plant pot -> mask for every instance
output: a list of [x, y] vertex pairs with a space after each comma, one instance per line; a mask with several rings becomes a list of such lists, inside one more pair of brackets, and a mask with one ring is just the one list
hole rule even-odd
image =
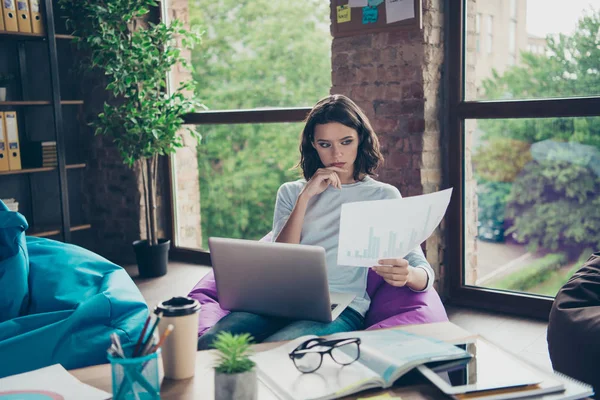
[[215, 400], [257, 400], [257, 377], [256, 370], [254, 369], [247, 372], [235, 374], [228, 374], [215, 372], [215, 378], [214, 382], [215, 392]]
[[7, 88], [5, 87], [0, 87], [0, 101], [6, 101], [6, 94]]
[[168, 254], [170, 247], [170, 240], [164, 239], [159, 239], [158, 244], [154, 246], [150, 246], [147, 240], [138, 240], [133, 243], [134, 250], [138, 266], [139, 275], [145, 278], [158, 277], [167, 274]]

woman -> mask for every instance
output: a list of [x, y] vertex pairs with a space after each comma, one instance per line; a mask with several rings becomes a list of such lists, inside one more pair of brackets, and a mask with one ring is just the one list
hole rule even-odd
[[[257, 342], [289, 340], [308, 334], [323, 335], [363, 329], [364, 317], [369, 308], [370, 300], [366, 292], [368, 268], [341, 266], [336, 265], [341, 204], [352, 202], [401, 198], [399, 191], [393, 186], [379, 182], [371, 177], [383, 160], [377, 138], [366, 116], [353, 101], [342, 95], [331, 95], [319, 101], [308, 115], [302, 137], [300, 148], [301, 158], [299, 164], [305, 179], [283, 184], [278, 191], [273, 222], [273, 238], [278, 242], [321, 246], [325, 249], [330, 291], [356, 294], [355, 299], [334, 322], [298, 321], [243, 312], [233, 312], [223, 318], [198, 340], [198, 350], [209, 349], [217, 332], [250, 333]], [[434, 280], [433, 270], [426, 260], [421, 250], [419, 246], [403, 259], [397, 258], [379, 260], [379, 265], [371, 268], [393, 286], [406, 286], [415, 291], [423, 291], [430, 288]]]

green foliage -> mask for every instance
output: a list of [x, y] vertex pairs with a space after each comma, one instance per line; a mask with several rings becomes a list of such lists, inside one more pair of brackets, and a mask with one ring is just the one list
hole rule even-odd
[[588, 95], [600, 95], [599, 63], [600, 57], [600, 49], [597, 44], [597, 35], [600, 24], [600, 10], [589, 10], [579, 19], [576, 31], [571, 35], [547, 36], [547, 42], [548, 54], [536, 54], [528, 52], [521, 52], [521, 65], [509, 68], [501, 77], [495, 72], [491, 79], [487, 79], [483, 83], [486, 99], [513, 98], [541, 98]]
[[[198, 148], [199, 158], [202, 207], [202, 226], [205, 240], [208, 235], [256, 239], [262, 237], [270, 230], [276, 192], [281, 183], [298, 178], [298, 172], [290, 170], [297, 158], [298, 134], [285, 132], [291, 128], [283, 126], [280, 132], [274, 131], [272, 126], [258, 125], [237, 125], [226, 135], [220, 131], [224, 127], [204, 127], [202, 143]], [[261, 139], [265, 143], [258, 143]]]
[[[529, 293], [532, 293], [554, 297], [558, 292], [582, 266], [584, 262], [588, 259], [593, 252], [593, 249], [587, 247], [580, 255], [575, 262], [570, 264], [566, 262], [561, 264], [560, 260], [562, 259], [561, 254], [548, 254], [542, 259], [492, 284], [491, 286], [495, 288], [510, 290], [525, 290]], [[514, 289], [518, 286], [524, 286], [521, 284], [515, 284], [515, 282], [523, 281], [523, 276], [529, 273], [524, 272], [536, 267], [536, 265], [546, 265], [548, 268], [527, 285], [527, 289]], [[555, 268], [560, 264], [560, 268]], [[562, 254], [565, 259], [566, 255]]]
[[[570, 36], [562, 34], [557, 37], [547, 37], [547, 45], [550, 55], [542, 54], [522, 53], [521, 65], [511, 67], [501, 75], [494, 71], [492, 77], [483, 81], [484, 93], [483, 99], [548, 98], [593, 95], [600, 95], [600, 48], [597, 44], [597, 35], [600, 29], [600, 10], [587, 12], [578, 22], [577, 30]], [[492, 137], [507, 137], [531, 143], [548, 139], [563, 141], [572, 141], [595, 146], [600, 148], [600, 125], [597, 118], [590, 117], [576, 119], [570, 118], [492, 120], [478, 120], [479, 128], [485, 132], [484, 139]]]
[[[481, 225], [478, 230], [480, 238], [489, 239], [494, 239], [500, 242], [503, 238], [503, 228], [505, 220], [505, 209], [512, 187], [512, 183], [506, 182], [483, 181], [477, 185], [478, 211], [478, 220]], [[497, 228], [500, 232], [502, 237], [496, 237], [493, 234]]]
[[[202, 26], [206, 31], [203, 41], [205, 49], [192, 52], [197, 97], [211, 99], [211, 109], [223, 109], [311, 106], [328, 94], [331, 83], [331, 38], [329, 30], [329, 3], [318, 0], [307, 0], [293, 4], [283, 1], [259, 0], [224, 0], [212, 2], [190, 2], [190, 13], [192, 24]], [[300, 178], [298, 171], [290, 170], [299, 160], [298, 143], [303, 124], [297, 123], [282, 124], [202, 125], [197, 128], [203, 139], [198, 147], [203, 237], [218, 236], [258, 239], [271, 230], [272, 217], [277, 189], [284, 182]]]
[[[518, 271], [487, 286], [492, 288], [516, 291], [528, 291], [533, 287], [543, 282], [548, 281], [551, 276], [561, 267], [567, 262], [567, 255], [560, 253], [550, 253], [528, 265], [523, 267]], [[551, 296], [557, 293], [555, 291]]]
[[220, 332], [213, 343], [213, 347], [218, 350], [218, 363], [214, 370], [219, 373], [232, 374], [248, 372], [255, 366], [255, 363], [249, 359], [250, 351], [250, 344], [253, 339], [249, 334], [233, 335], [228, 332]]
[[[181, 22], [176, 20], [169, 26], [163, 23], [155, 24], [141, 20], [157, 2], [150, 0], [109, 0], [101, 2], [82, 2], [71, 0], [60, 0], [61, 7], [68, 13], [67, 26], [74, 30], [79, 48], [86, 51], [89, 56], [85, 61], [87, 68], [102, 71], [108, 80], [106, 88], [117, 99], [110, 104], [105, 103], [104, 110], [92, 124], [97, 134], [105, 134], [113, 137], [125, 163], [132, 167], [137, 160], [173, 153], [183, 143], [177, 133], [183, 122], [182, 116], [200, 105], [195, 101], [184, 98], [183, 92], [191, 83], [185, 83], [171, 95], [165, 94], [167, 73], [178, 63], [187, 66], [187, 62], [182, 55], [182, 50], [191, 50], [199, 40], [199, 34], [185, 31]], [[181, 37], [182, 46], [176, 43], [177, 36]]]
[[[184, 121], [182, 117], [202, 105], [195, 100], [186, 98], [183, 92], [192, 88], [191, 82], [184, 82], [171, 94], [166, 93], [167, 75], [178, 63], [184, 68], [189, 67], [184, 55], [184, 50], [191, 50], [200, 40], [199, 33], [186, 31], [178, 19], [169, 24], [148, 22], [146, 17], [152, 7], [158, 6], [154, 0], [117, 0], [91, 1], [59, 0], [59, 4], [67, 14], [67, 26], [75, 32], [79, 49], [85, 54], [84, 65], [87, 70], [101, 72], [107, 80], [106, 90], [114, 96], [110, 104], [105, 102], [104, 111], [91, 123], [96, 133], [112, 137], [125, 163], [129, 166], [140, 165], [145, 187], [144, 193], [148, 239], [152, 245], [157, 244], [157, 227], [155, 209], [156, 199], [157, 157], [173, 153], [183, 145], [179, 131]], [[197, 137], [196, 131], [190, 130], [193, 136]]]
[[531, 155], [529, 151], [530, 144], [526, 142], [507, 138], [494, 137], [487, 142], [486, 145], [478, 148], [473, 157], [473, 161], [476, 173], [479, 176], [484, 180], [498, 182], [512, 182], [525, 165], [531, 160]]
[[[600, 148], [600, 117], [581, 117], [575, 118], [514, 119], [485, 119], [477, 121], [478, 127], [483, 133], [483, 144], [473, 156], [478, 186], [482, 186], [479, 194], [480, 215], [499, 220], [505, 215], [514, 225], [506, 231], [519, 241], [530, 244], [532, 249], [557, 250], [565, 251], [569, 257], [576, 257], [585, 246], [597, 247], [600, 242], [600, 185], [594, 164]], [[501, 75], [494, 71], [491, 78], [483, 81], [484, 95], [482, 99], [508, 99], [545, 98], [596, 95], [600, 94], [600, 48], [597, 44], [597, 35], [600, 30], [600, 10], [591, 10], [581, 17], [576, 31], [571, 36], [563, 35], [547, 38], [548, 54], [522, 53], [521, 64], [509, 68]], [[490, 182], [508, 182], [514, 181], [510, 195], [506, 197], [506, 188]], [[529, 162], [524, 155], [526, 144], [530, 144], [534, 161]], [[508, 207], [504, 214], [500, 209], [508, 200]], [[586, 150], [579, 144], [590, 146]]]
[[566, 161], [533, 161], [525, 167], [521, 176], [514, 182], [507, 209], [507, 216], [515, 221], [508, 232], [515, 232], [517, 241], [526, 242], [538, 248], [564, 251], [575, 257], [586, 247], [596, 248], [600, 242], [600, 177], [587, 167]]

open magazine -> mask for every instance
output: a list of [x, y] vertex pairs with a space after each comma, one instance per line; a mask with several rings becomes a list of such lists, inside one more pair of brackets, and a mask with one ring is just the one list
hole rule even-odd
[[325, 354], [319, 369], [311, 373], [303, 373], [298, 370], [288, 355], [303, 342], [316, 336], [304, 336], [273, 349], [255, 354], [251, 357], [257, 364], [258, 378], [280, 398], [296, 400], [305, 399], [315, 400], [336, 398], [371, 388], [386, 388], [392, 386], [397, 379], [415, 367], [427, 362], [461, 359], [472, 357], [468, 352], [451, 344], [398, 330], [381, 330], [343, 333], [327, 336], [330, 339], [352, 338], [357, 337], [361, 339], [359, 360], [349, 365], [343, 366], [333, 361], [329, 355]]

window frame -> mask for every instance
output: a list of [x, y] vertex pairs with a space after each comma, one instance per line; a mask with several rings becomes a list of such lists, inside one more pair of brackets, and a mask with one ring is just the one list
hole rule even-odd
[[[312, 108], [310, 107], [289, 107], [285, 108], [279, 108], [230, 110], [208, 111], [196, 113], [190, 113], [184, 116], [184, 123], [190, 125], [211, 125], [222, 124], [229, 125], [269, 123], [303, 122]], [[173, 176], [172, 157], [167, 174], [169, 182], [169, 214], [171, 221], [171, 235], [173, 246], [170, 252], [170, 260], [175, 261], [194, 263], [208, 266], [212, 266], [210, 254], [206, 249], [193, 249], [179, 246], [177, 242], [177, 211], [175, 193], [176, 177]]]
[[[286, 123], [303, 122], [313, 107], [266, 107], [264, 108], [205, 111], [186, 114], [183, 119], [185, 125], [213, 125], [222, 124], [229, 125], [275, 123]], [[169, 156], [163, 172], [167, 176], [168, 196], [165, 213], [167, 217], [167, 228], [170, 234], [171, 242], [171, 248], [169, 254], [169, 260], [198, 264], [205, 266], [213, 266], [208, 249], [189, 248], [178, 245], [177, 240], [178, 235], [177, 216], [176, 181], [174, 163], [174, 156]], [[169, 23], [169, 13], [170, 1], [162, 1], [160, 8], [160, 19]], [[170, 74], [167, 78], [167, 90], [172, 91], [172, 80]]]
[[465, 31], [467, 12], [466, 0], [458, 1], [447, 0], [445, 4], [448, 11], [446, 18], [448, 35], [447, 50], [448, 87], [447, 112], [445, 119], [448, 123], [448, 185], [454, 188], [454, 195], [451, 201], [446, 215], [447, 237], [447, 248], [445, 264], [449, 266], [447, 285], [450, 303], [465, 306], [548, 320], [553, 298], [524, 293], [505, 292], [482, 287], [464, 285], [464, 236], [465, 232], [464, 219], [465, 192], [464, 183], [464, 120], [475, 119], [577, 117], [600, 116], [600, 96], [589, 96], [525, 100], [465, 101], [465, 78], [466, 38]]

